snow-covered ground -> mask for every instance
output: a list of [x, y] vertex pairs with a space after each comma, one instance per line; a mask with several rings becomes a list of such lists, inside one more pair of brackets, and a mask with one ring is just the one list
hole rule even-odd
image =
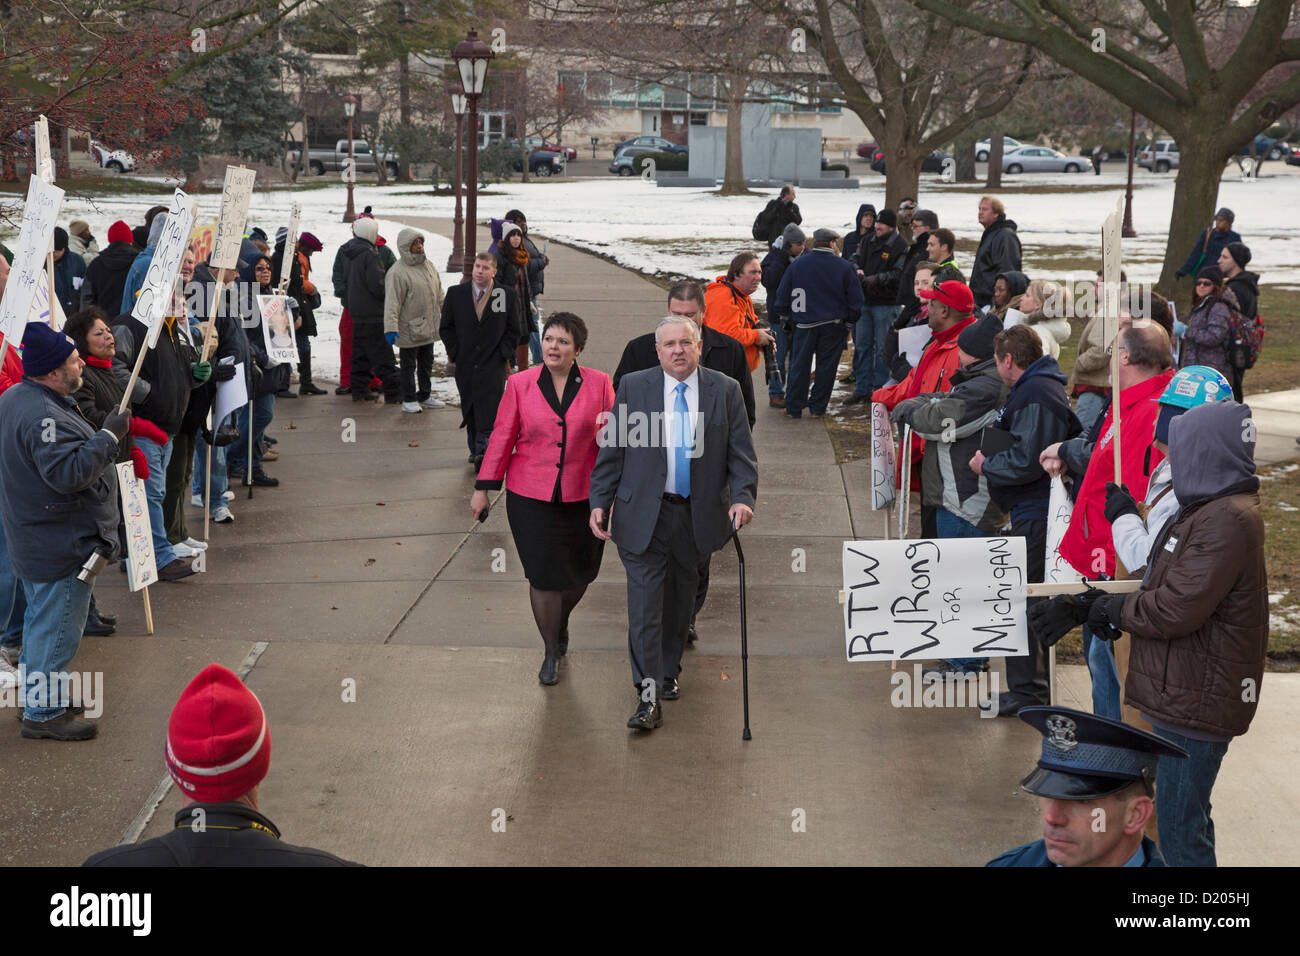
[[[750, 235], [752, 219], [775, 190], [765, 190], [762, 197], [719, 197], [706, 189], [660, 188], [642, 179], [609, 178], [563, 182], [497, 184], [478, 204], [483, 220], [517, 207], [527, 214], [531, 232], [609, 256], [622, 265], [644, 272], [714, 277], [737, 251], [759, 248]], [[1007, 187], [999, 192], [1025, 246], [1025, 267], [1032, 276], [1068, 280], [1090, 279], [1093, 270], [1053, 270], [1053, 260], [1098, 248], [1101, 223], [1125, 190], [1119, 170], [1099, 176], [1076, 174], [1005, 177]], [[1250, 268], [1261, 273], [1262, 284], [1300, 285], [1300, 222], [1279, 212], [1300, 207], [1300, 175], [1278, 163], [1267, 163], [1263, 178], [1243, 182], [1231, 166], [1222, 181], [1218, 202], [1236, 211], [1235, 227], [1254, 253]], [[320, 238], [326, 249], [313, 257], [313, 277], [322, 287], [323, 308], [316, 313], [320, 330], [313, 349], [316, 373], [326, 379], [337, 375], [339, 303], [331, 293], [330, 271], [336, 249], [350, 237], [350, 226], [341, 221], [347, 193], [340, 185], [301, 191], [279, 189], [255, 191], [249, 222], [271, 234], [288, 220], [292, 201], [303, 204], [302, 227]], [[1132, 217], [1138, 238], [1123, 242], [1129, 280], [1149, 282], [1158, 277], [1173, 198], [1173, 177], [1137, 171]], [[451, 217], [454, 200], [415, 186], [380, 188], [363, 184], [356, 186], [355, 208], [374, 207], [383, 237], [394, 244], [404, 216]], [[846, 232], [860, 203], [884, 204], [884, 177], [865, 171], [859, 190], [799, 190], [805, 232], [823, 225]], [[981, 231], [975, 216], [981, 190], [923, 178], [919, 200], [961, 239], [977, 241]], [[156, 196], [138, 194], [66, 200], [59, 220], [86, 219], [103, 245], [109, 225], [119, 217], [138, 224], [148, 208], [169, 198], [164, 186]], [[440, 269], [450, 253], [450, 240], [428, 234], [425, 249]], [[199, 195], [199, 222], [217, 218], [218, 194]], [[1046, 192], [1016, 192], [1022, 186], [1051, 189]], [[443, 274], [444, 285], [459, 280], [457, 275]], [[959, 256], [959, 264], [969, 268], [969, 256]]]

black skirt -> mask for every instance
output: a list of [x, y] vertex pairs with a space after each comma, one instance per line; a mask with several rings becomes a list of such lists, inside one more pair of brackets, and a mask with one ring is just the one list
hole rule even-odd
[[589, 526], [590, 506], [586, 499], [565, 503], [552, 503], [526, 497], [507, 490], [506, 503], [508, 522], [529, 583], [539, 590], [560, 591], [588, 585], [598, 576], [604, 543], [593, 535]]

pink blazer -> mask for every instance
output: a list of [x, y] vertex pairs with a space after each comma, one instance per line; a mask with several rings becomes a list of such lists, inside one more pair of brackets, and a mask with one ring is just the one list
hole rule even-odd
[[507, 489], [519, 495], [550, 502], [559, 470], [563, 503], [588, 499], [597, 452], [598, 417], [613, 408], [615, 395], [609, 375], [597, 370], [578, 366], [582, 384], [562, 420], [544, 396], [540, 386], [540, 376], [551, 374], [543, 366], [526, 369], [509, 376], [497, 413], [489, 444], [478, 475], [479, 482], [499, 482], [504, 478]]

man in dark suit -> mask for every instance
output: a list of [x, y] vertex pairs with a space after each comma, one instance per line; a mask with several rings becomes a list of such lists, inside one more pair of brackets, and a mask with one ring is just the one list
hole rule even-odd
[[485, 251], [475, 257], [470, 281], [457, 284], [448, 290], [443, 302], [439, 332], [447, 351], [448, 361], [455, 364], [455, 377], [461, 400], [462, 427], [466, 428], [470, 462], [477, 468], [482, 462], [509, 372], [509, 364], [521, 334], [515, 319], [515, 291], [495, 284], [496, 259]]
[[601, 540], [614, 539], [627, 574], [630, 659], [640, 702], [627, 726], [649, 731], [663, 724], [660, 698], [677, 699], [681, 657], [701, 558], [724, 546], [732, 532], [752, 520], [757, 484], [757, 465], [739, 386], [718, 371], [700, 367], [701, 339], [695, 323], [671, 315], [660, 321], [655, 338], [660, 367], [624, 375], [616, 391], [615, 408], [598, 437], [601, 448], [592, 477], [590, 527]]
[[[705, 303], [703, 288], [694, 280], [682, 280], [669, 289], [668, 314], [688, 319], [701, 330], [702, 351], [699, 365], [720, 372], [739, 382], [750, 429], [754, 428], [756, 416], [752, 377], [743, 346], [734, 338], [704, 325]], [[628, 341], [613, 379], [615, 390], [623, 376], [632, 372], [661, 367], [656, 348], [656, 332], [651, 332]], [[696, 619], [705, 602], [708, 590], [711, 553], [705, 553], [698, 567], [699, 581], [687, 635], [688, 644], [697, 641]]]

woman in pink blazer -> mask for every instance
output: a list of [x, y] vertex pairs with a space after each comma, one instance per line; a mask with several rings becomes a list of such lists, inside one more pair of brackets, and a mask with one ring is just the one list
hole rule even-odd
[[614, 391], [609, 377], [603, 372], [579, 366], [576, 360], [587, 343], [587, 329], [582, 319], [572, 313], [558, 312], [548, 316], [542, 335], [543, 368], [522, 370], [508, 378], [469, 507], [476, 518], [488, 508], [488, 491], [507, 485], [507, 519], [529, 583], [532, 610], [545, 646], [545, 657], [538, 677], [544, 686], [558, 682], [558, 661], [567, 653], [569, 616], [599, 571], [604, 542], [591, 535], [588, 525], [590, 480], [598, 452], [597, 431], [614, 404]]

